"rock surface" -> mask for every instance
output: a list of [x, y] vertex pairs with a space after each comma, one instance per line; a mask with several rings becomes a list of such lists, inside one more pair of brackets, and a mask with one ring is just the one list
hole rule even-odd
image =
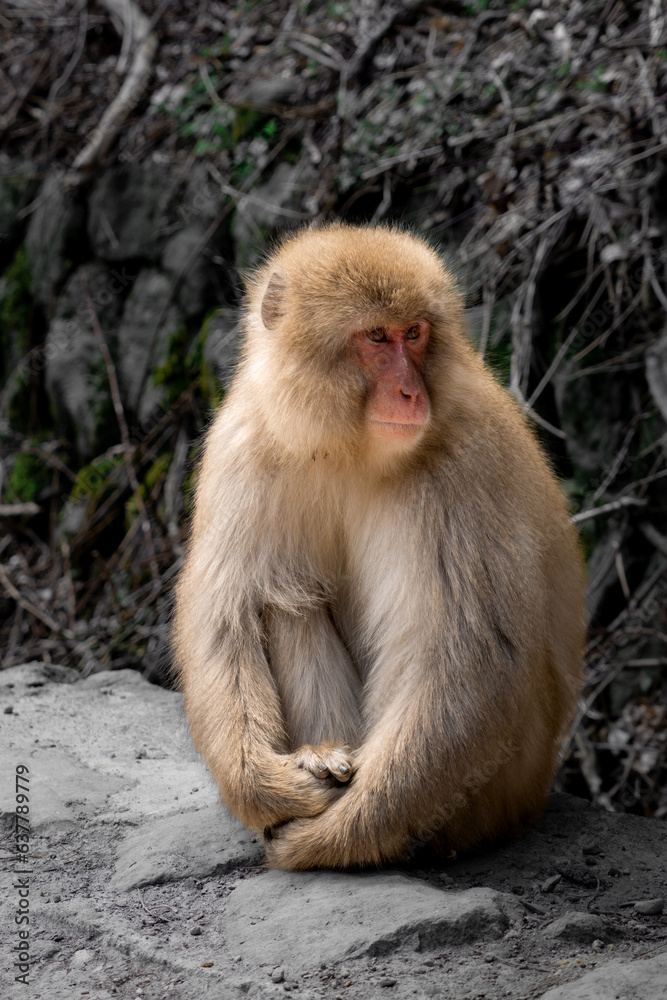
[[[556, 796], [546, 817], [519, 842], [438, 866], [421, 856], [402, 871], [289, 873], [263, 870], [261, 839], [247, 831], [220, 806], [213, 782], [190, 744], [179, 695], [152, 686], [131, 670], [94, 674], [82, 681], [73, 669], [31, 663], [0, 673], [1, 758], [0, 815], [2, 830], [0, 996], [49, 1000], [133, 998], [186, 1000], [283, 997], [373, 1000], [377, 997], [579, 1000], [652, 1000], [664, 995], [667, 981], [667, 915], [640, 912], [634, 904], [664, 898], [667, 888], [665, 826], [657, 822], [597, 812], [581, 800]], [[30, 856], [22, 862], [16, 839], [16, 772], [28, 768]], [[16, 981], [27, 958], [27, 985]], [[29, 924], [16, 924], [16, 912], [29, 914]]]
[[108, 444], [111, 400], [106, 369], [88, 303], [91, 302], [111, 350], [114, 346], [114, 328], [120, 313], [124, 276], [98, 261], [81, 267], [69, 278], [57, 303], [54, 317], [49, 326], [44, 349], [45, 369], [45, 383], [51, 409], [64, 433], [72, 433], [79, 457], [89, 459]]

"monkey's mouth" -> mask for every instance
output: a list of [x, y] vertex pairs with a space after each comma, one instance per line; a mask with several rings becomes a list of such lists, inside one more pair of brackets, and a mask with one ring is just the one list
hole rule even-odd
[[382, 434], [393, 437], [408, 438], [416, 436], [424, 428], [426, 421], [421, 421], [409, 423], [385, 421], [375, 419], [371, 421], [374, 427], [379, 430]]

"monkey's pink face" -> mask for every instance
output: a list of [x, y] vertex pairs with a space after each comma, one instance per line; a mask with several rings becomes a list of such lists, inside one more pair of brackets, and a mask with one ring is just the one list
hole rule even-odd
[[423, 319], [416, 319], [407, 324], [382, 326], [358, 332], [353, 335], [352, 343], [354, 355], [366, 375], [369, 388], [366, 412], [366, 419], [371, 433], [386, 439], [409, 441], [418, 436], [429, 418], [429, 401], [422, 375], [422, 368], [429, 336], [429, 323]]

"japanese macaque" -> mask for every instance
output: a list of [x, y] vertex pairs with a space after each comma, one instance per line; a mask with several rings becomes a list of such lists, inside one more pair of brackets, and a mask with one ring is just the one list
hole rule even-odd
[[447, 853], [517, 833], [543, 811], [563, 736], [574, 715], [580, 681], [583, 638], [583, 569], [577, 542], [557, 482], [519, 408], [492, 376], [467, 339], [461, 300], [451, 276], [428, 243], [401, 230], [333, 224], [289, 237], [248, 282], [243, 356], [233, 385], [208, 435], [198, 483], [190, 549], [178, 586], [175, 631], [176, 658], [191, 732], [229, 807], [247, 826], [264, 832], [268, 864], [288, 869], [374, 865], [406, 859], [416, 844], [429, 844]]

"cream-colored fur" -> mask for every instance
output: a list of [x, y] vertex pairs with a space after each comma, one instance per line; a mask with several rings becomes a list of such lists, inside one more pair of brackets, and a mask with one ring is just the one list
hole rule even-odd
[[[175, 650], [191, 731], [230, 809], [249, 826], [267, 831], [267, 859], [277, 867], [350, 866], [401, 860], [414, 840], [430, 841], [448, 851], [517, 832], [544, 808], [561, 739], [573, 716], [580, 682], [583, 635], [583, 565], [560, 490], [522, 414], [476, 356], [463, 331], [462, 307], [450, 276], [428, 244], [402, 231], [337, 225], [303, 232], [285, 243], [252, 278], [247, 303], [245, 350], [235, 383], [209, 434], [199, 479], [190, 550], [177, 590]], [[417, 318], [430, 323], [430, 340], [420, 373], [430, 401], [428, 421], [413, 441], [378, 443], [363, 422], [369, 385], [348, 347], [354, 332]]]

